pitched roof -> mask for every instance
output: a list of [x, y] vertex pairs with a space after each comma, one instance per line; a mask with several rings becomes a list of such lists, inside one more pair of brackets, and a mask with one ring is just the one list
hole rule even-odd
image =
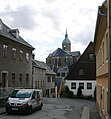
[[68, 52], [69, 55], [76, 56], [80, 56], [81, 55], [80, 51], [75, 51], [73, 52]]
[[[95, 79], [93, 79], [93, 77], [87, 77], [87, 78], [86, 77], [83, 78], [83, 77], [78, 77], [78, 75], [76, 74], [77, 73], [77, 71], [80, 64], [80, 67], [84, 66], [85, 63], [88, 63], [89, 64], [89, 67], [88, 67], [89, 68], [87, 72], [90, 72], [90, 68], [92, 68], [90, 67], [90, 63], [88, 63], [88, 61], [85, 61], [87, 58], [83, 60], [83, 57], [86, 55], [86, 53], [87, 53], [88, 49], [91, 48], [91, 50], [92, 52], [89, 53], [93, 53], [94, 43], [91, 41], [81, 56], [80, 57], [76, 64], [73, 66], [73, 68], [65, 78], [66, 80], [79, 80], [82, 79], [83, 80], [84, 79], [84, 80], [95, 80]], [[91, 62], [91, 63], [93, 63]], [[91, 66], [92, 66], [92, 65]], [[94, 65], [93, 65], [94, 66]], [[75, 73], [76, 72], [76, 73]], [[85, 79], [84, 78], [85, 78]]]
[[24, 45], [28, 47], [29, 47], [34, 50], [34, 47], [32, 46], [28, 43], [20, 36], [18, 37], [20, 38], [15, 38], [10, 32], [12, 29], [7, 26], [7, 25], [3, 23], [1, 19], [0, 20], [0, 24], [2, 25], [2, 29], [0, 29], [0, 36], [2, 36], [14, 41]]
[[56, 75], [56, 73], [52, 71], [50, 67], [44, 62], [36, 60], [34, 60], [32, 61], [36, 64], [34, 65], [40, 68], [46, 69], [46, 74], [49, 74]]
[[69, 54], [60, 48], [58, 48], [58, 49], [53, 52], [54, 53], [49, 54], [49, 56], [68, 56]]
[[48, 58], [49, 57], [54, 56], [80, 56], [80, 54], [81, 56], [80, 51], [68, 52], [67, 52], [60, 48], [56, 49], [53, 53], [49, 54]]

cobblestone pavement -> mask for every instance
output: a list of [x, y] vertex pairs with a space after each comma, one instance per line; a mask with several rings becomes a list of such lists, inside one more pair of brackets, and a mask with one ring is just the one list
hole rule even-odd
[[70, 99], [62, 98], [64, 99], [60, 98], [44, 98], [44, 105], [42, 110], [41, 111], [37, 111], [33, 113], [30, 115], [24, 115], [26, 116], [20, 115], [9, 115], [6, 113], [2, 113], [5, 112], [5, 108], [0, 108], [0, 112], [2, 112], [1, 116], [0, 114], [0, 119], [28, 119], [26, 118], [31, 119], [38, 119], [36, 118], [41, 119], [100, 119], [98, 115], [99, 114], [95, 105], [95, 102], [93, 101], [78, 99]]

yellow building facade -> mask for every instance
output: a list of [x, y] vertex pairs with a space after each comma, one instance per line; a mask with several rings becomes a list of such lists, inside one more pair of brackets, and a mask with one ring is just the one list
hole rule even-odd
[[97, 80], [96, 88], [97, 92], [96, 90], [96, 100], [98, 109], [102, 118], [103, 119], [107, 119], [108, 115], [108, 110], [107, 112], [108, 104], [108, 100], [107, 102], [108, 98], [108, 37], [107, 20], [107, 12], [106, 3], [104, 2], [98, 9], [98, 13], [96, 25], [94, 41], [95, 45], [94, 50], [96, 57], [96, 82]]

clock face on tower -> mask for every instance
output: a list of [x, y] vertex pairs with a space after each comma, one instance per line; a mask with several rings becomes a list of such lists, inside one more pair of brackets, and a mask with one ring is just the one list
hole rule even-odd
[[64, 45], [64, 48], [66, 48], [66, 45]]
[[63, 45], [63, 49], [65, 50], [66, 49], [66, 45]]

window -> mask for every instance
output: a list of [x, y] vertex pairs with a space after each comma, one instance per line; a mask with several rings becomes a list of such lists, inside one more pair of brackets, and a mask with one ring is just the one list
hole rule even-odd
[[76, 89], [76, 83], [71, 83], [71, 89]]
[[60, 73], [57, 73], [57, 76], [60, 76]]
[[45, 85], [43, 80], [43, 82], [43, 88]]
[[82, 76], [84, 75], [84, 69], [79, 69], [79, 75]]
[[61, 59], [59, 58], [58, 62], [58, 66], [61, 66]]
[[29, 59], [29, 53], [26, 53], [26, 60], [28, 63]]
[[106, 59], [108, 59], [108, 34], [106, 34]]
[[16, 49], [14, 48], [12, 48], [12, 58], [15, 59], [16, 57]]
[[92, 83], [87, 83], [87, 89], [92, 89]]
[[57, 59], [55, 59], [55, 64], [53, 65], [57, 66]]
[[95, 57], [93, 53], [89, 53], [88, 58], [90, 61], [93, 61]]
[[26, 74], [26, 85], [29, 85], [29, 74]]
[[3, 57], [7, 57], [8, 53], [8, 45], [5, 45], [4, 43], [3, 48]]
[[55, 80], [55, 77], [52, 77], [52, 82], [56, 81]]
[[14, 86], [15, 82], [15, 73], [12, 73], [12, 83]]
[[55, 88], [51, 88], [51, 93], [54, 93], [55, 92]]
[[104, 63], [104, 43], [103, 41], [102, 48], [102, 63]]
[[79, 83], [79, 87], [81, 87], [81, 89], [84, 89], [84, 83]]
[[22, 62], [23, 59], [23, 52], [24, 51], [20, 50], [20, 54], [19, 57]]
[[48, 82], [51, 82], [51, 78], [52, 77], [48, 76]]
[[63, 71], [62, 76], [63, 77], [65, 77], [65, 73]]
[[21, 73], [19, 77], [20, 85], [21, 87], [22, 85], [22, 75]]
[[41, 88], [42, 86], [42, 80], [41, 82]]
[[39, 87], [39, 80], [38, 82], [38, 89]]
[[37, 81], [35, 81], [35, 87], [37, 90]]

